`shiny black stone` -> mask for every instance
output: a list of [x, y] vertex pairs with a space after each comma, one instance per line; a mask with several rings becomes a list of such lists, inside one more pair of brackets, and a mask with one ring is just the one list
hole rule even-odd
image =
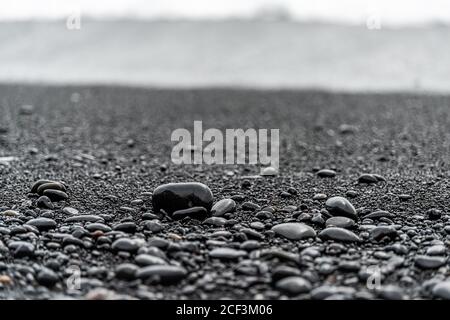
[[153, 193], [152, 200], [153, 208], [156, 213], [163, 209], [167, 214], [171, 215], [176, 211], [188, 209], [194, 207], [204, 207], [208, 213], [211, 209], [213, 202], [213, 195], [210, 189], [206, 185], [199, 183], [171, 183], [163, 185], [156, 188]]

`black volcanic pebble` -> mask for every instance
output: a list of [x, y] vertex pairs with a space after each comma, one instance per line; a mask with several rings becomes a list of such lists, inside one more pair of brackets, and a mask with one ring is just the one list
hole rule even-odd
[[332, 240], [342, 242], [358, 242], [361, 240], [360, 239], [357, 235], [350, 231], [346, 229], [335, 227], [328, 227], [319, 233], [319, 237], [325, 240]]
[[242, 205], [242, 209], [245, 211], [259, 211], [261, 209], [259, 205], [256, 204], [251, 202], [244, 202]]
[[273, 226], [272, 229], [276, 234], [291, 240], [299, 240], [307, 238], [315, 237], [316, 235], [314, 229], [304, 224], [300, 223], [284, 223]]
[[376, 174], [363, 174], [358, 177], [358, 183], [367, 183], [365, 184], [377, 183], [381, 181], [386, 181], [386, 180], [383, 176]]
[[326, 227], [331, 227], [348, 228], [352, 228], [355, 224], [354, 220], [351, 219], [346, 217], [336, 216], [338, 217], [333, 217], [329, 218], [326, 222]]
[[368, 214], [363, 217], [365, 219], [377, 219], [385, 217], [386, 218], [394, 218], [395, 216], [394, 214], [390, 213], [387, 211], [382, 210], [378, 210], [374, 212]]
[[138, 270], [136, 274], [137, 278], [145, 280], [149, 279], [150, 280], [164, 284], [174, 283], [179, 281], [186, 277], [187, 273], [186, 269], [178, 266], [160, 265], [153, 265], [145, 267]]
[[428, 219], [432, 220], [436, 220], [440, 219], [442, 215], [442, 211], [437, 209], [431, 209], [426, 212]]
[[52, 219], [40, 217], [41, 218], [37, 218], [29, 220], [26, 224], [26, 225], [30, 225], [36, 227], [38, 230], [43, 231], [44, 231], [56, 228], [56, 221]]
[[295, 295], [308, 292], [310, 291], [312, 286], [311, 285], [309, 281], [301, 277], [295, 276], [291, 276], [293, 277], [287, 277], [280, 280], [276, 282], [275, 286], [277, 289], [290, 295]]
[[153, 211], [158, 212], [163, 209], [167, 214], [171, 215], [176, 211], [187, 209], [194, 207], [202, 207], [209, 211], [211, 210], [213, 202], [213, 195], [210, 189], [206, 185], [199, 183], [192, 182], [188, 183], [172, 183], [161, 185], [154, 190], [152, 198]]
[[136, 274], [139, 268], [135, 265], [130, 263], [125, 263], [118, 265], [116, 269], [115, 270], [115, 276], [119, 279], [126, 280], [130, 281], [135, 279], [136, 278]]
[[28, 242], [22, 241], [14, 241], [10, 243], [9, 243], [8, 247], [9, 249], [15, 257], [30, 257], [34, 256], [34, 252], [35, 248], [34, 245]]
[[374, 175], [370, 174], [363, 174], [358, 177], [358, 183], [364, 183], [368, 184], [373, 183], [377, 183], [378, 181], [378, 180]]
[[187, 217], [199, 220], [204, 220], [208, 215], [207, 211], [204, 207], [200, 207], [196, 206], [198, 207], [193, 207], [188, 209], [180, 210], [173, 212], [172, 217], [174, 220], [180, 220]]
[[440, 267], [446, 263], [447, 259], [447, 258], [443, 257], [439, 257], [423, 255], [419, 255], [415, 257], [414, 262], [415, 260], [415, 265], [422, 269], [436, 269]]
[[49, 197], [45, 196], [42, 196], [38, 198], [37, 203], [36, 203], [39, 208], [46, 209], [54, 209], [54, 206], [52, 202]]
[[370, 239], [378, 241], [386, 237], [393, 239], [397, 236], [397, 232], [395, 228], [391, 226], [378, 226], [376, 227], [370, 231]]
[[333, 170], [325, 169], [323, 169], [317, 172], [317, 176], [324, 178], [331, 178], [336, 176], [336, 172]]
[[127, 238], [119, 238], [121, 239], [117, 239], [112, 245], [112, 249], [116, 251], [136, 252], [138, 250], [138, 246], [134, 240]]
[[114, 230], [119, 231], [121, 231], [127, 233], [135, 233], [137, 228], [136, 224], [133, 222], [122, 222], [124, 223], [120, 223], [115, 226], [114, 225]]
[[48, 189], [50, 189], [62, 191], [66, 192], [66, 189], [63, 184], [62, 184], [58, 182], [49, 182], [47, 183], [42, 184], [37, 188], [37, 192], [39, 195], [43, 195], [44, 191]]
[[223, 199], [215, 203], [211, 210], [212, 215], [218, 217], [225, 215], [223, 214], [234, 212], [236, 208], [236, 204], [234, 200], [232, 199]]
[[333, 216], [342, 216], [350, 218], [354, 220], [357, 220], [357, 216], [355, 208], [353, 206], [346, 198], [342, 197], [333, 197], [331, 198], [330, 198], [326, 201], [325, 206], [328, 212]]
[[80, 215], [72, 216], [68, 218], [65, 219], [65, 222], [102, 222], [104, 219], [101, 217], [97, 215], [85, 214], [87, 215]]
[[42, 185], [47, 183], [51, 183], [55, 181], [47, 180], [38, 180], [38, 181], [34, 183], [32, 187], [30, 192], [32, 193], [36, 193], [38, 192], [38, 188]]
[[242, 250], [238, 250], [230, 248], [222, 247], [224, 248], [216, 248], [209, 252], [209, 257], [214, 258], [222, 260], [232, 260], [237, 259], [243, 257], [247, 255], [247, 252], [246, 252]]
[[68, 199], [68, 195], [63, 191], [58, 190], [54, 189], [47, 189], [43, 191], [43, 195], [48, 197], [51, 201], [55, 201], [56, 202]]
[[59, 281], [59, 277], [58, 276], [53, 270], [47, 268], [43, 268], [37, 275], [36, 279], [39, 284], [48, 287], [52, 287]]

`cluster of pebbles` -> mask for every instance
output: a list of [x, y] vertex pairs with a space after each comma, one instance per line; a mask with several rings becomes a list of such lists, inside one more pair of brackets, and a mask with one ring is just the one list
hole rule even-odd
[[[159, 186], [150, 194], [153, 211], [141, 213], [137, 223], [131, 220], [113, 224], [113, 216], [106, 214], [80, 214], [77, 209], [67, 206], [70, 201], [65, 183], [60, 181], [40, 180], [33, 184], [29, 194], [29, 209], [23, 212], [8, 210], [1, 211], [0, 240], [0, 293], [19, 285], [24, 290], [41, 287], [48, 292], [91, 299], [126, 298], [162, 298], [161, 287], [179, 287], [177, 297], [207, 298], [211, 292], [213, 297], [219, 297], [222, 285], [226, 284], [255, 295], [250, 298], [272, 298], [290, 297], [320, 299], [403, 299], [408, 297], [408, 291], [399, 284], [411, 284], [415, 281], [408, 273], [408, 248], [403, 244], [407, 238], [417, 234], [414, 228], [402, 226], [394, 222], [395, 214], [381, 210], [369, 212], [356, 209], [348, 199], [342, 196], [326, 197], [313, 197], [323, 201], [322, 209], [309, 213], [305, 205], [302, 209], [292, 205], [279, 208], [244, 201], [241, 195], [214, 201], [212, 190], [202, 183], [170, 183]], [[415, 270], [437, 270], [447, 264], [446, 243], [432, 239], [425, 253], [417, 253], [412, 260]], [[450, 298], [450, 283], [440, 276], [421, 284], [420, 294], [437, 298]], [[101, 259], [106, 253], [116, 256], [112, 266], [84, 264], [86, 252]], [[188, 234], [165, 233], [166, 226], [175, 224], [192, 227]], [[105, 280], [121, 284], [126, 296], [102, 285]], [[398, 283], [382, 285], [383, 281], [400, 269]], [[336, 271], [340, 271], [345, 279], [344, 284], [334, 286]], [[429, 210], [428, 219], [440, 219], [442, 214], [439, 210]], [[358, 179], [358, 183], [375, 183], [369, 178], [375, 175], [365, 174]], [[56, 211], [62, 212], [66, 218], [55, 220]], [[243, 223], [240, 218], [245, 216], [251, 223]], [[203, 294], [196, 294], [198, 288], [203, 288]], [[444, 230], [450, 233], [450, 226]]]

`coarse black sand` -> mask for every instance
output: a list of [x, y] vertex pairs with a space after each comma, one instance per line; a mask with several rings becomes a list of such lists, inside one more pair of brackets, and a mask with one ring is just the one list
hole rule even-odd
[[[266, 91], [221, 89], [189, 90], [165, 90], [116, 87], [54, 87], [23, 85], [1, 85], [0, 93], [0, 210], [0, 298], [181, 298], [204, 299], [227, 298], [380, 298], [433, 298], [450, 297], [450, 286], [445, 280], [449, 271], [447, 259], [450, 227], [448, 220], [449, 191], [450, 97], [437, 95], [387, 94], [347, 94], [312, 91]], [[260, 168], [253, 166], [179, 166], [171, 163], [171, 132], [179, 127], [193, 130], [193, 120], [203, 120], [203, 128], [270, 128], [280, 129], [280, 175], [276, 177], [257, 177]], [[152, 211], [151, 192], [162, 183], [196, 181], [211, 187], [215, 201], [237, 195], [237, 212], [227, 214], [224, 226], [213, 226], [194, 220], [173, 221]], [[293, 241], [275, 235], [270, 227], [283, 222], [302, 222], [314, 228], [318, 235], [325, 227], [320, 213], [325, 207], [325, 200], [312, 200], [316, 194], [346, 197], [356, 208], [359, 216], [356, 225], [351, 230], [362, 239], [359, 243], [324, 241], [318, 237]], [[170, 284], [137, 280], [118, 280], [114, 269], [122, 263], [135, 263], [135, 253], [114, 252], [110, 244], [121, 236], [140, 240], [140, 253], [149, 252], [185, 269], [187, 275]], [[35, 198], [28, 195], [32, 184], [39, 179], [52, 179], [64, 182], [68, 188], [69, 201], [56, 202], [52, 211], [37, 210]], [[124, 231], [91, 232], [81, 228], [87, 223], [64, 222], [71, 214], [64, 207], [73, 207], [81, 214], [101, 215], [105, 225], [113, 228], [121, 222], [133, 222]], [[57, 222], [56, 229], [44, 230], [21, 227], [29, 220], [43, 215]], [[35, 245], [34, 254], [14, 258], [10, 243], [18, 239]], [[257, 211], [244, 211], [241, 206], [245, 201], [274, 208], [273, 216], [266, 219], [257, 217]], [[219, 247], [239, 249], [239, 258], [211, 258], [208, 252]], [[369, 266], [378, 266], [381, 274], [380, 286], [366, 286]], [[378, 241], [371, 238], [370, 231], [377, 225], [389, 225], [394, 231]], [[81, 269], [81, 290], [66, 287], [74, 265]], [[374, 184], [358, 184], [358, 177], [364, 173], [380, 174], [387, 181]], [[389, 211], [389, 217], [366, 220], [361, 217], [378, 210]], [[314, 172], [320, 169], [336, 170], [336, 177], [321, 178]], [[277, 281], [288, 276], [298, 277], [283, 286]], [[145, 219], [155, 219], [150, 230]], [[13, 161], [1, 157], [18, 157]]]

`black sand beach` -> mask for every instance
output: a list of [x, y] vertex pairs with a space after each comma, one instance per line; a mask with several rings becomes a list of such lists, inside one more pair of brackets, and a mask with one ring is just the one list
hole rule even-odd
[[[23, 85], [1, 85], [0, 90], [0, 206], [0, 298], [89, 298], [107, 297], [215, 299], [219, 298], [278, 299], [284, 297], [307, 299], [340, 298], [441, 298], [450, 296], [450, 285], [444, 281], [449, 269], [447, 258], [450, 228], [448, 217], [449, 193], [450, 97], [441, 95], [385, 94], [346, 94], [309, 91], [269, 91], [221, 89], [167, 90], [114, 87], [54, 87]], [[280, 175], [276, 177], [256, 177], [260, 168], [253, 166], [178, 166], [171, 163], [171, 132], [179, 127], [192, 130], [193, 120], [202, 120], [204, 128], [280, 128]], [[162, 183], [196, 181], [209, 185], [216, 200], [233, 197], [238, 208], [212, 225], [189, 219], [174, 222], [152, 210], [150, 193]], [[348, 228], [361, 240], [356, 243], [328, 240], [318, 236], [301, 240], [284, 239], [270, 230], [273, 226], [285, 222], [301, 222], [313, 227], [318, 235], [325, 227], [325, 200], [333, 196], [344, 196], [355, 206], [358, 216], [356, 224]], [[136, 264], [135, 257], [143, 252], [187, 271], [169, 284], [135, 279], [122, 264]], [[67, 187], [68, 201], [55, 202], [54, 210], [37, 209], [35, 197], [28, 196], [32, 184], [39, 179], [62, 180]], [[77, 212], [64, 207], [75, 208], [79, 213], [100, 216], [104, 231], [86, 229], [87, 222], [65, 221]], [[139, 252], [117, 252], [110, 247], [120, 237], [138, 239]], [[81, 273], [81, 290], [70, 290], [66, 284], [72, 266], [79, 266]], [[380, 287], [367, 286], [367, 267], [378, 266], [381, 274]], [[358, 177], [363, 173], [378, 174], [387, 180], [372, 184], [358, 184]], [[57, 226], [26, 227], [29, 220], [43, 216], [55, 221]], [[13, 241], [22, 241], [35, 246], [21, 256], [14, 256]], [[336, 177], [321, 178], [315, 172], [321, 169], [333, 169]], [[257, 204], [256, 210], [243, 211], [245, 201]], [[368, 219], [364, 216], [380, 210], [389, 212]], [[118, 279], [118, 265], [122, 265], [120, 276], [131, 275], [128, 280]], [[234, 248], [224, 251], [214, 258], [213, 249]], [[269, 205], [269, 214], [257, 214]], [[21, 105], [33, 105], [33, 109], [24, 109]]]

